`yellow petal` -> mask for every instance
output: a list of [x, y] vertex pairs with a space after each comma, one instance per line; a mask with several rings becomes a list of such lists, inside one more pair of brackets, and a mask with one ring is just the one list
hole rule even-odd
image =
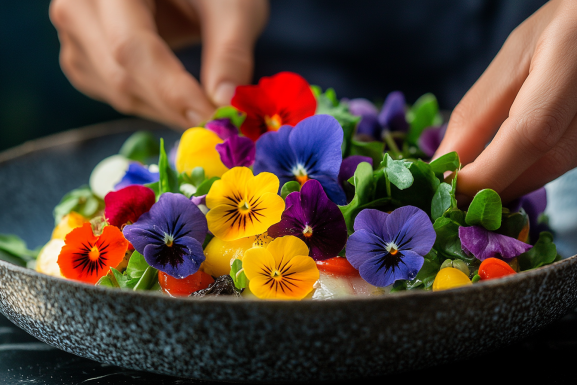
[[256, 247], [247, 250], [244, 254], [243, 261], [243, 267], [245, 274], [250, 281], [256, 280], [259, 277], [270, 278], [275, 267], [274, 264], [274, 258], [266, 248]]
[[223, 142], [214, 132], [201, 127], [189, 128], [182, 136], [177, 152], [176, 161], [176, 168], [179, 173], [184, 172], [190, 173], [195, 167], [203, 167], [206, 177], [209, 178], [222, 175], [229, 169], [221, 162], [219, 153], [215, 149], [216, 145]]
[[313, 286], [320, 276], [318, 268], [315, 261], [311, 257], [303, 255], [298, 255], [289, 260], [281, 272], [282, 278], [276, 290], [276, 299], [302, 299], [313, 290]]
[[71, 212], [64, 216], [56, 227], [53, 231], [51, 239], [59, 239], [64, 240], [66, 235], [71, 232], [75, 228], [80, 227], [89, 220], [80, 214], [75, 212]]
[[211, 209], [224, 204], [233, 204], [232, 199], [238, 198], [243, 200], [246, 196], [246, 187], [249, 181], [254, 178], [251, 169], [244, 167], [235, 167], [223, 174], [220, 180], [213, 183], [209, 192], [206, 197], [206, 204], [209, 209]]
[[293, 236], [284, 236], [274, 240], [267, 246], [267, 250], [274, 256], [276, 269], [282, 270], [284, 265], [291, 259], [296, 256], [309, 256], [309, 249], [305, 242], [298, 238]]
[[255, 241], [255, 236], [252, 237], [243, 238], [233, 241], [225, 241], [219, 238], [215, 237], [208, 243], [204, 250], [204, 253], [206, 258], [203, 264], [204, 271], [208, 274], [216, 277], [230, 274], [231, 266], [235, 259], [242, 259], [246, 250], [252, 248]]
[[280, 183], [278, 177], [271, 173], [266, 172], [262, 172], [256, 176], [249, 181], [247, 185], [247, 195], [250, 200], [250, 197], [263, 195], [265, 193], [271, 193], [278, 194], [279, 188]]

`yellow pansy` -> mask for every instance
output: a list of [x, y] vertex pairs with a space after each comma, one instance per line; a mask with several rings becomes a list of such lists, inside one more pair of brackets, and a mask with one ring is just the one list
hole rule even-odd
[[74, 228], [80, 227], [89, 220], [80, 214], [72, 211], [68, 214], [64, 216], [55, 228], [54, 228], [51, 239], [59, 239], [64, 240], [66, 235], [71, 232]]
[[178, 148], [176, 158], [176, 168], [179, 173], [185, 172], [190, 173], [195, 167], [203, 167], [206, 177], [210, 178], [215, 176], [220, 177], [229, 169], [221, 162], [220, 156], [216, 149], [216, 145], [224, 142], [213, 131], [200, 127], [197, 127], [189, 129], [183, 133]]
[[270, 226], [279, 222], [285, 207], [284, 200], [277, 194], [279, 187], [279, 179], [272, 173], [263, 172], [255, 176], [249, 168], [243, 167], [235, 167], [225, 173], [222, 178], [214, 183], [206, 197], [206, 205], [210, 210], [206, 216], [209, 230], [218, 238], [229, 241], [260, 234], [266, 232]]
[[293, 235], [274, 239], [266, 248], [258, 247], [252, 248], [246, 251], [243, 260], [243, 268], [249, 283], [249, 290], [257, 297], [263, 299], [290, 299], [299, 300], [304, 298], [313, 290], [313, 286], [319, 278], [319, 271], [315, 262], [308, 254], [309, 250], [306, 243]]

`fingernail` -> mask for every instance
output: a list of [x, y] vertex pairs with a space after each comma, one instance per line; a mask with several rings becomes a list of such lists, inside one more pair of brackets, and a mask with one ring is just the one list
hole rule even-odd
[[201, 116], [198, 113], [191, 109], [188, 109], [185, 114], [190, 126], [194, 127], [200, 124], [202, 120]]
[[213, 99], [214, 103], [218, 105], [218, 106], [222, 106], [229, 105], [234, 94], [236, 87], [233, 83], [229, 82], [223, 82], [217, 86], [216, 90], [214, 94]]

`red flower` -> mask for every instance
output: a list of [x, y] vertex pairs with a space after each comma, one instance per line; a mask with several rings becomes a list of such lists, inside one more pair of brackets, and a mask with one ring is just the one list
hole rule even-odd
[[108, 193], [104, 198], [105, 204], [105, 217], [110, 225], [120, 228], [126, 224], [131, 224], [136, 222], [142, 214], [148, 212], [156, 200], [153, 190], [147, 187], [140, 185], [131, 185], [117, 191]]
[[238, 86], [231, 102], [233, 106], [247, 115], [241, 127], [241, 132], [246, 136], [255, 141], [264, 133], [268, 131], [276, 131], [283, 125], [289, 125], [294, 126], [302, 120], [315, 114], [316, 108], [316, 100], [306, 80], [297, 74], [289, 72], [282, 72], [270, 77], [261, 78], [258, 85]]

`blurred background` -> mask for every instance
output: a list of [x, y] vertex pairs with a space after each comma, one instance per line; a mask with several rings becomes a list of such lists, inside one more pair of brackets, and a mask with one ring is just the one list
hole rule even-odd
[[[359, 3], [346, 0], [324, 0], [308, 1], [272, 0], [269, 23], [257, 46], [255, 79], [284, 70], [300, 73], [312, 84], [335, 88], [339, 97], [364, 97], [378, 101], [394, 90], [404, 90], [409, 104], [426, 92], [433, 92], [444, 109], [452, 109], [490, 62], [510, 32], [543, 4], [545, 0], [417, 0], [401, 1], [365, 0]], [[94, 123], [121, 118], [120, 114], [105, 104], [90, 99], [74, 89], [63, 75], [58, 63], [59, 45], [57, 34], [48, 17], [49, 0], [31, 2], [3, 1], [0, 18], [0, 151], [41, 136]], [[198, 75], [200, 47], [178, 53], [192, 74]]]

